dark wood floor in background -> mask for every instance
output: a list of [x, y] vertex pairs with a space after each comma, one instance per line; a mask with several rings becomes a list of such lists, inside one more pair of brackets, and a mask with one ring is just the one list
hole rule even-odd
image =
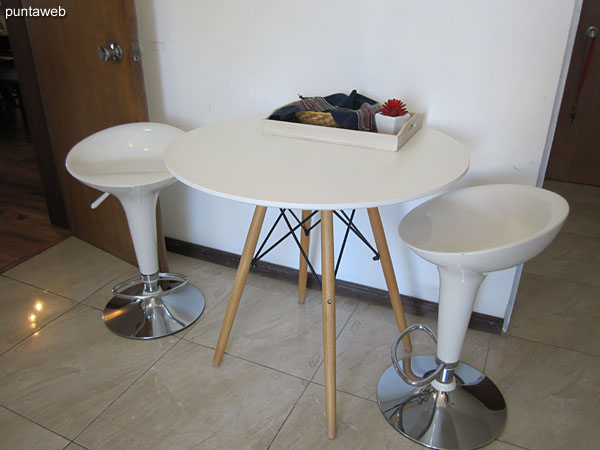
[[69, 231], [52, 225], [49, 220], [47, 209], [37, 168], [32, 144], [17, 138], [5, 137], [0, 134], [0, 273], [54, 245], [69, 236]]

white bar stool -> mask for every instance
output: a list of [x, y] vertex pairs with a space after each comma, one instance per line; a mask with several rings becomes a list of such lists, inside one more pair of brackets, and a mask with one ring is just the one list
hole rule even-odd
[[125, 211], [141, 275], [120, 283], [113, 288], [114, 296], [105, 307], [103, 319], [109, 329], [121, 336], [138, 339], [158, 338], [178, 332], [193, 323], [203, 312], [205, 305], [204, 297], [200, 291], [189, 283], [189, 279], [184, 275], [172, 273], [159, 273], [157, 244], [156, 207], [159, 191], [177, 180], [165, 168], [163, 160], [164, 151], [170, 143], [184, 132], [172, 126], [156, 123], [130, 123], [109, 128], [91, 135], [73, 147], [66, 158], [66, 167], [72, 176], [87, 185], [105, 192], [91, 207], [96, 208], [110, 193], [118, 198]]
[[[378, 387], [378, 401], [383, 414], [392, 426], [408, 438], [427, 447], [438, 449], [470, 449], [482, 447], [497, 438], [504, 429], [507, 412], [503, 396], [491, 380], [479, 371], [459, 361], [460, 355], [477, 292], [487, 273], [505, 269], [521, 264], [537, 255], [552, 241], [564, 223], [569, 211], [568, 203], [556, 193], [530, 186], [505, 184], [479, 186], [458, 190], [427, 201], [408, 213], [400, 223], [399, 234], [413, 251], [426, 260], [438, 266], [440, 286], [437, 340], [434, 332], [424, 325], [413, 325], [400, 334], [392, 346], [392, 365], [381, 376]], [[414, 356], [397, 361], [396, 350], [402, 337], [417, 329], [427, 332], [437, 343], [436, 356]]]

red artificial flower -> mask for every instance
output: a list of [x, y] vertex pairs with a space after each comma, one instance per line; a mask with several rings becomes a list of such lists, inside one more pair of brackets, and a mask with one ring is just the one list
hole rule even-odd
[[384, 115], [394, 117], [403, 116], [407, 114], [406, 106], [401, 100], [395, 99], [390, 99], [384, 103], [380, 112]]

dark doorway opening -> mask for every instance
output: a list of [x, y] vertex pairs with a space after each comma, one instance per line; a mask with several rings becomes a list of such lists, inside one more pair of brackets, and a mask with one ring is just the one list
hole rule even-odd
[[8, 33], [5, 28], [1, 26], [0, 31], [0, 215], [0, 273], [54, 245], [69, 236], [70, 232], [51, 223], [36, 158], [34, 147], [31, 141], [27, 116], [21, 96], [21, 88]]

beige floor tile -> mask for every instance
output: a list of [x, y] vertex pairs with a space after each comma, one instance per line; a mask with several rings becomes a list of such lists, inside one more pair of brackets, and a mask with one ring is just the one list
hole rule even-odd
[[187, 337], [194, 327], [204, 327], [203, 323], [206, 316], [215, 306], [229, 298], [235, 275], [234, 269], [202, 261], [201, 260], [200, 264], [188, 269], [186, 274], [190, 279], [190, 283], [199, 289], [202, 293], [205, 299], [205, 309], [199, 319], [191, 326], [181, 331], [177, 336], [182, 337]]
[[167, 252], [167, 257], [169, 272], [181, 273], [186, 274], [186, 270], [187, 271], [197, 266], [202, 264], [206, 264], [204, 261], [176, 253], [171, 252]]
[[[270, 277], [257, 274], [251, 272], [248, 277], [246, 284], [248, 286], [254, 286], [270, 291], [276, 291], [284, 293], [297, 302], [298, 298], [298, 285], [296, 279], [292, 282], [280, 279], [276, 277]], [[317, 295], [320, 299], [321, 292], [320, 288], [318, 289], [307, 289], [306, 295]], [[309, 270], [309, 277], [311, 277]]]
[[[227, 346], [226, 352], [309, 380], [314, 374], [323, 358], [322, 310], [320, 292], [309, 289], [304, 305], [297, 302], [297, 286], [292, 284], [263, 277], [251, 276], [245, 288]], [[185, 337], [185, 338], [215, 348], [229, 298], [227, 298], [206, 314]], [[340, 297], [336, 299], [336, 327], [339, 332], [358, 303], [354, 300]], [[263, 287], [257, 287], [261, 282]]]
[[591, 238], [600, 238], [600, 187], [569, 183], [552, 180], [545, 180], [544, 187], [563, 196], [568, 201], [570, 208], [570, 213], [561, 231], [565, 232]]
[[229, 296], [234, 281], [235, 273], [234, 269], [206, 262], [202, 262], [195, 267], [188, 270], [186, 274], [190, 279], [190, 283], [197, 287], [204, 295], [207, 305], [206, 311], [210, 310], [218, 303], [225, 298]]
[[374, 449], [419, 450], [423, 448], [402, 436], [390, 426], [383, 416], [377, 404], [371, 401], [358, 398], [341, 392], [337, 392], [337, 434], [334, 440], [328, 440], [325, 421], [324, 387], [311, 383], [300, 399], [294, 410], [276, 437], [271, 447], [272, 450], [285, 449]]
[[5, 449], [16, 450], [29, 450], [34, 449], [57, 450], [62, 450], [70, 442], [58, 435], [16, 414], [4, 408], [0, 407], [0, 447]]
[[597, 449], [600, 438], [598, 400], [600, 396], [600, 387], [597, 380], [600, 369], [600, 358], [571, 351], [510, 336], [492, 336], [486, 367], [486, 373], [502, 392], [506, 400], [508, 412], [508, 421], [506, 429], [500, 437], [502, 441], [534, 450]]
[[537, 274], [564, 280], [585, 283], [600, 287], [600, 239], [594, 239], [561, 232], [545, 251], [524, 265], [524, 272]]
[[[337, 389], [375, 401], [378, 381], [384, 370], [391, 365], [390, 350], [392, 343], [399, 333], [391, 307], [371, 304], [360, 304], [337, 340]], [[490, 334], [469, 330], [463, 350], [461, 360], [480, 370], [484, 368]], [[413, 345], [413, 355], [435, 354], [435, 346], [429, 336], [418, 331], [411, 334]], [[437, 327], [436, 321], [421, 317], [407, 315], [408, 324], [422, 323], [436, 331]], [[324, 384], [324, 370], [321, 366], [314, 378], [315, 382]], [[397, 357], [407, 356], [400, 345]]]
[[122, 282], [139, 275], [137, 268], [133, 267], [127, 269], [115, 277], [110, 280], [96, 291], [84, 299], [81, 303], [97, 309], [103, 311], [107, 304], [113, 296], [112, 292], [112, 288], [116, 285]]
[[72, 442], [63, 450], [86, 450], [86, 448], [79, 445], [74, 442]]
[[78, 305], [0, 357], [0, 403], [25, 416], [71, 439], [76, 435], [176, 342], [177, 338], [167, 338], [151, 341], [139, 341], [120, 338], [111, 333], [103, 324], [100, 312], [82, 305]]
[[101, 287], [93, 293], [82, 300], [82, 303], [89, 306], [103, 311], [106, 305], [113, 296], [112, 293], [112, 288], [116, 285], [122, 282], [139, 275], [138, 269], [134, 266], [130, 266], [113, 278], [109, 280]]
[[600, 320], [600, 288], [584, 284], [553, 279], [547, 277], [524, 273], [521, 280], [508, 334], [600, 356], [600, 328], [598, 324]]
[[485, 447], [485, 450], [517, 450], [524, 449], [524, 447], [516, 446], [497, 440]]
[[30, 335], [36, 332], [50, 321], [77, 304], [71, 301], [48, 293], [16, 281], [0, 276], [0, 307], [3, 313], [0, 317], [0, 354]]
[[76, 301], [81, 301], [104, 285], [110, 280], [127, 269], [131, 265], [74, 237], [70, 237], [59, 244], [49, 249], [4, 273], [7, 277], [15, 279], [66, 297]]
[[180, 341], [173, 349], [140, 379], [77, 438], [77, 442], [94, 449], [187, 449], [191, 448], [214, 449], [266, 449], [306, 386], [306, 381], [226, 355], [221, 367], [212, 367], [212, 350], [186, 341]]

